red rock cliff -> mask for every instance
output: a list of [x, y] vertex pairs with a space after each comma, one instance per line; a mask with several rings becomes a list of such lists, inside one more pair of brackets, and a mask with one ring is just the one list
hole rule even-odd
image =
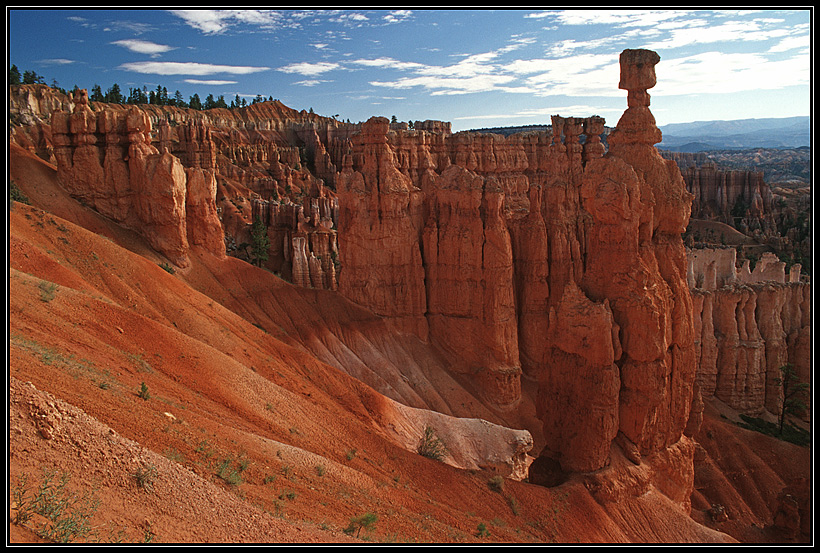
[[675, 163], [663, 160], [654, 146], [661, 138], [648, 107], [657, 54], [644, 51], [626, 51], [622, 57], [622, 87], [627, 90], [629, 107], [609, 139], [611, 150], [606, 156], [599, 138], [604, 120], [554, 117], [552, 136], [541, 133], [501, 136], [418, 131], [390, 131], [386, 119], [372, 119], [352, 141], [352, 151], [339, 178], [341, 292], [452, 352], [454, 370], [470, 378], [479, 391], [504, 409], [517, 403], [522, 375], [539, 383], [538, 416], [543, 422], [546, 446], [542, 455], [561, 471], [590, 471], [608, 465], [614, 440], [639, 455], [651, 455], [681, 440], [693, 397], [695, 355], [691, 297], [687, 286], [685, 250], [680, 236], [688, 222], [691, 199]]

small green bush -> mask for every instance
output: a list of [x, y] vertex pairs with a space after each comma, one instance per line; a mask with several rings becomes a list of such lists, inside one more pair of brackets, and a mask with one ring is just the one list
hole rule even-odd
[[30, 200], [26, 197], [13, 180], [9, 180], [9, 197], [10, 201], [22, 203], [30, 205]]
[[489, 488], [494, 491], [499, 493], [503, 490], [504, 480], [502, 476], [498, 475], [489, 478], [488, 484]]
[[417, 447], [417, 452], [421, 455], [425, 457], [440, 461], [444, 458], [447, 453], [446, 445], [436, 434], [434, 429], [429, 426], [425, 426], [423, 435]]
[[148, 388], [144, 381], [143, 383], [142, 381], [140, 391], [138, 392], [138, 396], [142, 399], [147, 401], [150, 397], [150, 394]]
[[356, 533], [356, 537], [358, 537], [362, 529], [366, 530], [370, 530], [374, 527], [378, 517], [373, 513], [366, 513], [356, 517], [352, 517], [350, 520], [350, 525], [344, 529], [344, 533], [351, 534]]
[[159, 264], [161, 268], [170, 274], [175, 274], [175, 268], [167, 262], [163, 262]]

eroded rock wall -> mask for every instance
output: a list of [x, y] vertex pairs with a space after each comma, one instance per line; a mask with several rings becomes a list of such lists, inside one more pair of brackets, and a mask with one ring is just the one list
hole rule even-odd
[[559, 471], [592, 471], [607, 465], [615, 438], [638, 459], [678, 442], [688, 421], [693, 395], [695, 356], [692, 301], [687, 284], [687, 263], [681, 236], [688, 221], [692, 199], [674, 162], [662, 160], [654, 146], [661, 138], [648, 107], [657, 54], [628, 50], [622, 59], [622, 88], [628, 91], [629, 108], [608, 140], [612, 148], [607, 155], [599, 136], [603, 129], [602, 118], [553, 118], [552, 134], [530, 133], [510, 136], [418, 131], [391, 131], [386, 119], [372, 118], [350, 142], [351, 149], [337, 180], [340, 212], [340, 292], [450, 351], [453, 369], [468, 378], [480, 393], [501, 408], [512, 408], [519, 398], [521, 376], [538, 382], [537, 408], [547, 443], [537, 466], [557, 467]]
[[136, 107], [126, 110], [96, 112], [89, 109], [86, 91], [79, 91], [73, 98], [72, 113], [61, 111], [54, 112], [51, 121], [55, 157], [60, 181], [69, 193], [83, 203], [142, 235], [152, 247], [180, 267], [188, 266], [187, 256], [190, 245], [202, 246], [217, 255], [225, 255], [223, 232], [216, 209], [216, 187], [213, 173], [206, 169], [186, 168], [179, 159], [165, 150], [161, 152], [151, 144], [151, 124], [146, 113]]
[[793, 365], [800, 382], [811, 383], [810, 312], [810, 284], [806, 282], [793, 282], [761, 281], [747, 284], [737, 283], [710, 290], [699, 288], [692, 289], [696, 337], [697, 381], [705, 397], [716, 397], [735, 409], [745, 413], [758, 415], [766, 411], [776, 414], [780, 412], [784, 393], [778, 380], [783, 377], [780, 368], [787, 364]]

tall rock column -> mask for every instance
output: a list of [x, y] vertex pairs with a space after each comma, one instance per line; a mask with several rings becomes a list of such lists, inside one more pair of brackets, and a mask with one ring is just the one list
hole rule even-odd
[[422, 178], [427, 214], [422, 240], [428, 299], [428, 319], [431, 338], [454, 355], [454, 369], [471, 375], [486, 398], [498, 406], [512, 406], [520, 399], [520, 370], [518, 354], [517, 323], [513, 286], [513, 263], [511, 239], [503, 214], [504, 193], [496, 179], [483, 177], [459, 165], [452, 165], [438, 175], [430, 171]]
[[379, 315], [388, 316], [400, 330], [413, 333], [426, 341], [428, 330], [425, 314], [427, 309], [423, 267], [419, 243], [421, 208], [421, 192], [396, 166], [393, 153], [388, 144], [389, 121], [382, 117], [373, 117], [363, 124], [361, 132], [354, 140], [352, 157], [347, 154], [344, 166], [337, 178], [337, 190], [339, 202], [339, 249], [342, 268], [339, 278], [339, 291], [353, 301], [369, 308]]
[[[609, 299], [614, 317], [621, 330], [622, 357], [619, 361], [621, 382], [619, 405], [619, 429], [623, 436], [636, 445], [641, 454], [649, 454], [679, 441], [687, 422], [692, 399], [696, 364], [692, 300], [686, 278], [686, 255], [681, 235], [688, 224], [692, 198], [675, 163], [663, 159], [654, 146], [663, 138], [649, 109], [650, 97], [647, 90], [656, 84], [655, 66], [661, 58], [650, 50], [625, 50], [620, 57], [621, 77], [619, 88], [627, 90], [628, 107], [608, 139], [610, 151], [606, 159], [622, 160], [634, 170], [634, 187], [618, 200], [631, 202], [630, 217], [637, 228], [637, 237], [628, 239], [630, 252], [621, 258], [627, 269], [611, 273], [603, 267], [586, 271], [585, 281], [593, 298], [599, 295]], [[604, 233], [599, 241], [587, 240], [589, 247], [612, 248], [624, 241], [614, 233]], [[587, 251], [587, 259], [595, 258], [593, 251]]]

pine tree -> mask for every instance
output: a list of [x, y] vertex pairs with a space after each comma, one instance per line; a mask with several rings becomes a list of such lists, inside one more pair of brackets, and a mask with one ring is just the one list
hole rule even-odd
[[125, 103], [125, 99], [121, 93], [120, 86], [116, 83], [114, 83], [111, 88], [107, 91], [105, 97], [105, 101], [109, 103], [121, 104]]
[[92, 87], [91, 96], [90, 94], [89, 100], [95, 102], [106, 102], [105, 98], [102, 93], [100, 85], [96, 84]]
[[783, 401], [778, 419], [779, 434], [783, 434], [785, 420], [787, 414], [798, 414], [807, 409], [807, 405], [804, 401], [804, 397], [808, 395], [809, 385], [800, 381], [795, 369], [791, 363], [788, 363], [780, 368], [782, 378], [776, 378], [775, 383], [783, 388]]
[[17, 85], [21, 84], [21, 74], [19, 70], [16, 65], [12, 65], [9, 71], [9, 85]]
[[258, 215], [251, 226], [251, 251], [253, 258], [253, 263], [258, 266], [261, 267], [264, 262], [268, 260], [269, 254], [270, 243], [267, 232], [267, 227]]
[[24, 71], [22, 79], [22, 84], [45, 84], [44, 78], [33, 71]]
[[191, 109], [202, 110], [202, 104], [200, 99], [197, 93], [194, 93], [194, 95], [190, 97], [189, 105]]

